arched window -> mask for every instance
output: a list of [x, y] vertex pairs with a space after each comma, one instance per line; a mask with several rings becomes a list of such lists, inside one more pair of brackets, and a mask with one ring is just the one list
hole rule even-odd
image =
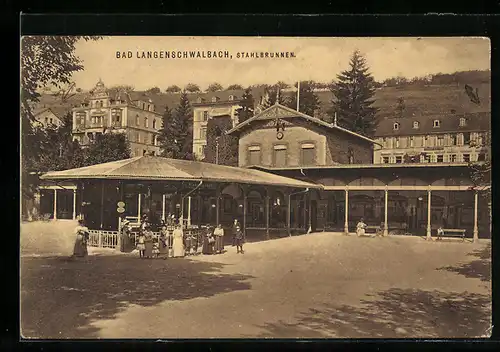
[[229, 101], [233, 101], [234, 100], [234, 96], [233, 95], [229, 95]]
[[418, 121], [414, 121], [413, 123], [413, 127], [414, 129], [418, 129], [419, 127], [419, 122]]
[[459, 126], [462, 127], [466, 126], [466, 119], [462, 117], [463, 118], [460, 118], [459, 122]]
[[400, 124], [396, 122], [395, 124], [394, 122], [393, 129], [395, 130], [399, 130]]
[[153, 129], [156, 129], [156, 119], [153, 119], [153, 126], [152, 124]]
[[149, 126], [148, 119], [146, 116], [144, 119], [144, 125], [147, 129]]
[[440, 121], [438, 120], [434, 120], [433, 123], [433, 127], [435, 128], [439, 128], [440, 126]]

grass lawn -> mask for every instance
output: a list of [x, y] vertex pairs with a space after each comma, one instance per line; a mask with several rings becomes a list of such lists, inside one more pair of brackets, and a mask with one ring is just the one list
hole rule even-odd
[[21, 256], [21, 323], [23, 336], [30, 338], [234, 338], [243, 337], [310, 338], [335, 337], [344, 338], [473, 337], [488, 336], [491, 321], [490, 241], [474, 244], [457, 241], [429, 242], [417, 237], [364, 238], [323, 233], [245, 244], [245, 254], [236, 254], [235, 247], [227, 247], [228, 252], [222, 255], [161, 260], [142, 260], [133, 255], [111, 255], [102, 250], [91, 250], [87, 261], [73, 261], [63, 256]]

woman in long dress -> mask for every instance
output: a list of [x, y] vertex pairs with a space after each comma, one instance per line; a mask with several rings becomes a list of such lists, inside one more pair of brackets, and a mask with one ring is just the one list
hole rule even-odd
[[207, 228], [206, 233], [203, 240], [203, 244], [202, 253], [208, 255], [209, 255], [213, 254], [214, 250], [214, 242], [215, 242], [210, 225], [207, 225]]
[[145, 231], [145, 249], [144, 254], [146, 258], [152, 258], [153, 256], [153, 235], [150, 229], [148, 227]]
[[168, 240], [168, 233], [167, 226], [163, 223], [160, 231], [159, 244], [159, 248], [160, 254], [165, 260], [168, 256], [169, 249]]
[[214, 231], [215, 243], [215, 252], [216, 254], [221, 253], [223, 253], [224, 249], [224, 229], [223, 229], [221, 224], [220, 223]]
[[185, 255], [183, 240], [183, 233], [182, 229], [180, 225], [177, 225], [174, 231], [173, 232], [173, 257], [184, 257]]
[[89, 232], [88, 228], [84, 225], [84, 221], [82, 219], [78, 220], [78, 225], [75, 229], [74, 231], [76, 238], [73, 252], [73, 256], [76, 257], [86, 257], [88, 254], [87, 245], [87, 241], [89, 237]]
[[358, 237], [366, 235], [365, 234], [365, 229], [367, 225], [364, 223], [364, 219], [362, 217], [359, 222], [357, 224], [356, 228], [356, 232]]

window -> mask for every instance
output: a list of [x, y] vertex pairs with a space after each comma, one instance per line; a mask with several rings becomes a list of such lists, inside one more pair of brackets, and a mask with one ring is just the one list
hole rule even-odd
[[403, 160], [402, 156], [398, 155], [399, 156], [395, 156], [395, 163], [397, 164], [401, 164], [402, 162], [402, 158]]
[[157, 146], [158, 144], [158, 135], [155, 135], [154, 138], [154, 145]]
[[53, 118], [50, 118], [49, 122], [51, 123], [49, 124], [53, 124]]
[[144, 119], [144, 125], [147, 129], [149, 126], [148, 118], [146, 116]]
[[419, 122], [418, 121], [414, 121], [413, 123], [413, 127], [414, 129], [418, 129], [419, 127]]
[[48, 124], [48, 117], [45, 117], [45, 123]]
[[203, 114], [203, 121], [208, 121], [208, 111], [204, 111]]
[[261, 152], [260, 146], [252, 146], [248, 148], [249, 154], [249, 160], [248, 164], [251, 165], [258, 165], [260, 164], [260, 160]]
[[449, 157], [449, 162], [453, 163], [456, 162], [457, 162], [457, 155], [455, 154], [450, 154]]
[[463, 162], [470, 162], [470, 154], [463, 154]]
[[433, 127], [435, 128], [439, 128], [440, 126], [440, 121], [438, 120], [434, 120], [433, 123]]
[[137, 138], [137, 142], [139, 142], [140, 144], [141, 140], [141, 136], [140, 132], [137, 132], [136, 136]]
[[143, 156], [147, 154], [147, 150], [143, 150]]
[[350, 164], [354, 164], [354, 152], [352, 148], [350, 146], [348, 149], [348, 163]]
[[477, 161], [485, 161], [486, 159], [486, 154], [484, 153], [482, 153], [478, 155]]
[[442, 163], [444, 161], [443, 156], [444, 155], [441, 154], [437, 155], [437, 162], [441, 162]]
[[394, 123], [393, 128], [395, 130], [399, 130], [400, 124], [398, 123]]
[[218, 99], [215, 95], [214, 97], [212, 97], [211, 101], [214, 103], [218, 101]]
[[305, 143], [301, 145], [302, 153], [302, 165], [314, 165], [316, 160], [315, 149], [315, 148], [314, 144], [310, 143]]
[[147, 133], [145, 133], [144, 138], [144, 142], [145, 144], [149, 144], [149, 134]]
[[469, 132], [467, 132], [463, 134], [463, 144], [466, 145], [470, 144], [471, 140], [471, 133]]
[[387, 143], [388, 145], [387, 141], [387, 138], [385, 137], [383, 137], [382, 142], [383, 147], [386, 148], [387, 148]]
[[460, 118], [459, 122], [459, 126], [462, 127], [466, 126], [466, 119], [462, 117], [463, 118]]
[[286, 166], [286, 155], [287, 147], [284, 145], [276, 145], [274, 146], [273, 155], [273, 163], [275, 167], [282, 167]]
[[400, 141], [399, 137], [396, 137], [395, 140], [395, 147], [398, 148], [400, 147]]
[[136, 116], [136, 126], [139, 126], [140, 124], [140, 118], [138, 114]]
[[410, 147], [414, 147], [414, 137], [410, 137], [409, 142], [410, 140]]
[[438, 136], [437, 139], [437, 146], [440, 147], [444, 146], [444, 137], [442, 136]]
[[229, 95], [229, 101], [233, 101], [234, 100], [234, 96], [233, 95]]
[[156, 129], [156, 119], [153, 119], [153, 127], [152, 125], [153, 129]]
[[383, 156], [382, 159], [382, 163], [387, 164], [389, 163], [389, 157], [387, 156]]
[[450, 134], [450, 143], [452, 146], [457, 144], [457, 136], [452, 134], [451, 136]]
[[429, 143], [428, 136], [425, 136], [423, 140], [423, 147], [429, 146], [428, 141]]
[[207, 129], [208, 128], [204, 127], [200, 129], [200, 139], [206, 139], [207, 137]]

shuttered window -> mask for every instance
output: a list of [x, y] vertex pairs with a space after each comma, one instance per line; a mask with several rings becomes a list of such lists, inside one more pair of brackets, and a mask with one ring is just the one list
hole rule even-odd
[[275, 167], [285, 167], [286, 165], [286, 159], [287, 147], [284, 145], [276, 145], [274, 146], [273, 155], [273, 162]]
[[251, 165], [259, 165], [260, 163], [261, 155], [261, 151], [260, 146], [252, 146], [248, 148], [249, 162], [248, 164]]
[[301, 145], [301, 164], [304, 165], [314, 165], [316, 161], [316, 150], [314, 144], [308, 143], [306, 143]]

